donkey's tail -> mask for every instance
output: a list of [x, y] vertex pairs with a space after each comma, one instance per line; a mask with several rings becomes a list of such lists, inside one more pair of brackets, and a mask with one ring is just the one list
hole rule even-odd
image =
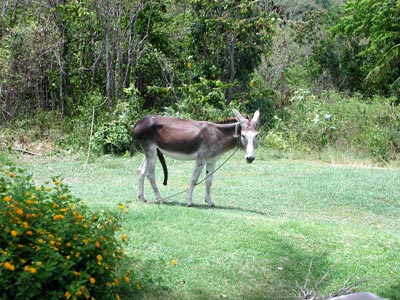
[[163, 153], [157, 148], [157, 154], [163, 169], [164, 175], [164, 180], [163, 185], [167, 186], [168, 176], [168, 172], [166, 163], [164, 157]]
[[134, 154], [135, 148], [135, 143], [133, 138], [131, 139], [130, 148], [130, 156], [131, 158]]

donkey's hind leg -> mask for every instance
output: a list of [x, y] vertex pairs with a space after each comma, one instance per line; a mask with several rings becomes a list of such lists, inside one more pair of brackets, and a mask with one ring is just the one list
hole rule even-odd
[[144, 179], [146, 175], [147, 171], [147, 161], [146, 156], [143, 161], [137, 171], [137, 180], [138, 186], [137, 195], [140, 201], [141, 200], [143, 202], [147, 202], [147, 201], [144, 196]]
[[146, 174], [149, 180], [155, 195], [157, 203], [158, 202], [163, 204], [163, 200], [157, 187], [157, 185], [155, 179], [155, 167], [157, 155], [157, 151], [153, 151], [146, 153], [147, 167], [147, 174]]

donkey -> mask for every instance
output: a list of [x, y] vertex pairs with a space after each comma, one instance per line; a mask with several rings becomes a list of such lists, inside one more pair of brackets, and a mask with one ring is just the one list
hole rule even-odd
[[192, 196], [194, 188], [205, 165], [207, 176], [205, 180], [205, 200], [209, 207], [215, 206], [211, 198], [211, 189], [214, 171], [216, 163], [222, 154], [229, 150], [241, 145], [245, 150], [245, 159], [249, 164], [255, 160], [255, 149], [258, 133], [256, 129], [259, 117], [259, 109], [255, 112], [251, 120], [242, 116], [237, 110], [232, 109], [236, 118], [235, 123], [221, 124], [204, 121], [197, 121], [153, 115], [147, 116], [139, 120], [134, 127], [132, 131], [131, 156], [133, 153], [133, 140], [137, 140], [143, 149], [145, 157], [137, 172], [138, 178], [138, 197], [141, 201], [146, 202], [144, 195], [144, 177], [147, 176], [154, 192], [157, 202], [163, 203], [164, 199], [160, 195], [155, 179], [155, 166], [157, 155], [162, 165], [164, 173], [164, 185], [167, 185], [168, 173], [163, 154], [178, 160], [196, 160], [195, 165], [187, 192], [187, 206], [193, 206]]

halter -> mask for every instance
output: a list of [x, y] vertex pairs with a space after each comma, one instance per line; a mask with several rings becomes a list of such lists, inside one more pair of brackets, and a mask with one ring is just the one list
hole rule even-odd
[[239, 138], [239, 133], [238, 132], [240, 124], [238, 121], [235, 126], [235, 131], [234, 138]]

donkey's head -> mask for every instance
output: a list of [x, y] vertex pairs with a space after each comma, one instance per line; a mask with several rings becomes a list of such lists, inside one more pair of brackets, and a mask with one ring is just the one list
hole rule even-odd
[[240, 124], [241, 129], [240, 138], [240, 142], [242, 146], [245, 150], [245, 158], [248, 163], [254, 162], [255, 156], [255, 148], [257, 141], [257, 137], [258, 133], [256, 127], [258, 122], [259, 116], [259, 109], [255, 112], [252, 119], [250, 120], [242, 116], [237, 110], [233, 109], [233, 112]]

